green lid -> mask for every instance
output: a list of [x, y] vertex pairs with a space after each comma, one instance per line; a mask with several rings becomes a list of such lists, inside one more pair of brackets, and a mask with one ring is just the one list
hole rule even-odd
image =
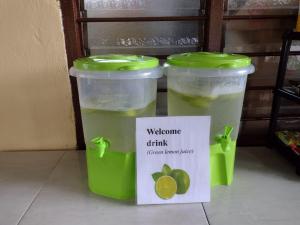
[[95, 71], [128, 71], [146, 69], [154, 68], [158, 66], [159, 62], [157, 58], [144, 56], [132, 55], [110, 54], [105, 55], [99, 55], [82, 58], [77, 59], [73, 63], [75, 68], [80, 70]]
[[232, 69], [246, 67], [250, 65], [251, 65], [251, 60], [252, 59], [247, 56], [235, 54], [231, 54], [211, 52], [194, 52], [190, 53], [185, 53], [172, 55], [167, 58], [167, 63], [170, 65], [180, 67], [204, 68], [213, 68], [228, 69]]

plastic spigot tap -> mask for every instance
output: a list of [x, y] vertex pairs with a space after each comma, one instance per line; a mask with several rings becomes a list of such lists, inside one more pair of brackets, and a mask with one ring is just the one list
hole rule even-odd
[[233, 132], [233, 127], [229, 126], [225, 126], [224, 130], [224, 134], [223, 135], [219, 135], [215, 137], [216, 142], [221, 144], [221, 147], [223, 151], [227, 151], [230, 150], [230, 145], [232, 141], [231, 136], [232, 130]]
[[101, 158], [103, 157], [107, 148], [109, 148], [110, 144], [109, 140], [106, 139], [102, 137], [96, 137], [91, 140], [91, 143], [93, 143], [95, 147], [98, 152], [98, 157]]

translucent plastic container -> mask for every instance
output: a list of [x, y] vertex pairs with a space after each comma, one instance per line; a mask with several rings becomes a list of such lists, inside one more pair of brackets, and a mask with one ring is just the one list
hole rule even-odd
[[223, 184], [230, 184], [232, 181], [235, 150], [235, 144], [237, 139], [243, 103], [244, 95], [247, 79], [247, 75], [254, 72], [254, 68], [249, 57], [240, 55], [200, 52], [187, 53], [169, 56], [166, 65], [166, 73], [168, 81], [168, 115], [172, 116], [187, 115], [211, 115], [211, 130], [210, 134], [211, 152], [211, 181], [212, 185]]
[[[90, 188], [93, 192], [118, 199], [130, 199], [134, 193], [134, 161], [135, 141], [135, 118], [140, 117], [155, 116], [156, 112], [156, 103], [157, 79], [163, 75], [157, 58], [132, 55], [100, 55], [79, 59], [74, 62], [74, 67], [71, 68], [70, 74], [77, 77], [78, 88], [85, 141], [87, 146], [87, 153], [89, 180]], [[94, 152], [99, 151], [98, 141], [101, 137], [108, 143], [104, 151], [107, 151], [103, 155]], [[117, 186], [115, 181], [119, 181]]]

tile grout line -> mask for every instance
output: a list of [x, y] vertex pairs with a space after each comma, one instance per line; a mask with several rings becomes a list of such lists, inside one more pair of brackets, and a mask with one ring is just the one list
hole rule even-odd
[[57, 167], [62, 160], [66, 153], [66, 151], [64, 151], [60, 158], [57, 161], [54, 165], [50, 172], [49, 173], [48, 177], [45, 180], [45, 181], [38, 190], [36, 194], [34, 196], [32, 200], [24, 212], [20, 217], [16, 225], [19, 225], [22, 220], [32, 206], [35, 201], [38, 197], [41, 191], [48, 183], [51, 176], [53, 172]]
[[203, 203], [201, 203], [205, 216], [207, 221], [208, 225], [212, 225], [211, 224], [206, 211]]

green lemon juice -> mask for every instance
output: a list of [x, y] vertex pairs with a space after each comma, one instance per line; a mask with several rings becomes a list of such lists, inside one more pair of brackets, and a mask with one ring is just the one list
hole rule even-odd
[[93, 138], [98, 136], [107, 138], [110, 142], [110, 149], [114, 151], [120, 151], [124, 152], [135, 151], [135, 119], [138, 117], [147, 117], [154, 116], [156, 111], [156, 101], [150, 102], [150, 104], [143, 108], [137, 109], [131, 109], [124, 111], [114, 111], [97, 109], [85, 108], [81, 107], [81, 111], [84, 133], [86, 144]]
[[168, 115], [173, 116], [182, 116], [211, 115], [211, 143], [215, 143], [215, 136], [219, 134], [223, 134], [225, 125], [233, 126], [234, 129], [231, 137], [235, 140], [237, 139], [243, 101], [244, 95], [244, 91], [240, 92], [225, 94], [220, 94], [217, 96], [200, 96], [183, 94], [175, 91], [169, 88], [168, 93]]

